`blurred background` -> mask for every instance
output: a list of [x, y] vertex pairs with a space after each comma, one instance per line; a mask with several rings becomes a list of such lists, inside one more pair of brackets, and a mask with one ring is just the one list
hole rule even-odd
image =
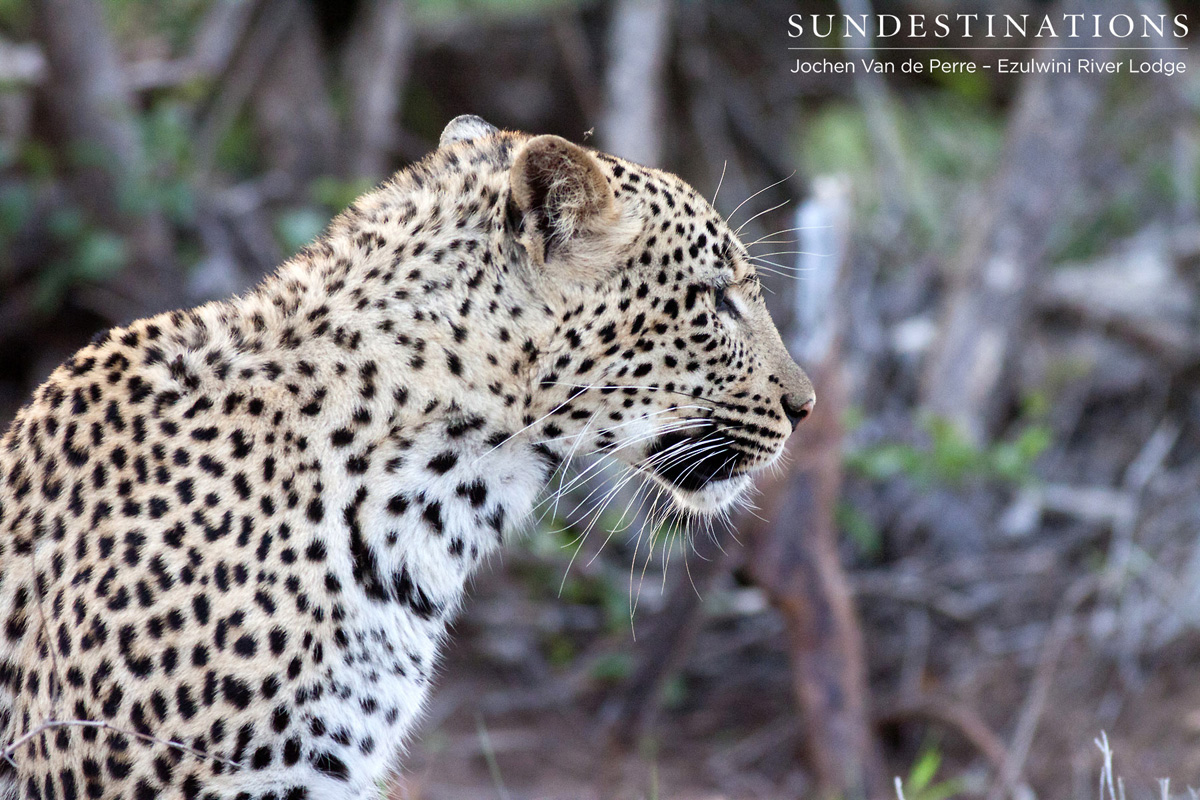
[[[391, 795], [397, 798], [762, 798], [894, 796], [893, 775], [909, 800], [1094, 797], [1102, 755], [1093, 740], [1106, 731], [1130, 797], [1179, 795], [1200, 782], [1200, 64], [1191, 50], [1144, 54], [1187, 62], [1185, 75], [831, 74], [793, 71], [836, 52], [788, 51], [790, 13], [1188, 13], [1192, 2], [870, 0], [408, 0], [0, 0], [0, 420], [6, 420], [49, 371], [100, 328], [245, 290], [306, 242], [362, 191], [431, 150], [448, 119], [473, 112], [502, 127], [556, 134], [680, 173], [730, 216], [755, 254], [785, 339], [818, 386], [818, 411], [792, 440], [788, 469], [764, 482], [754, 511], [683, 538], [647, 519], [628, 490], [606, 505], [604, 476], [582, 486], [479, 578], [456, 630], [432, 704]], [[938, 57], [995, 63], [995, 53], [952, 49], [984, 43], [948, 37]], [[848, 53], [899, 63], [909, 52]]]

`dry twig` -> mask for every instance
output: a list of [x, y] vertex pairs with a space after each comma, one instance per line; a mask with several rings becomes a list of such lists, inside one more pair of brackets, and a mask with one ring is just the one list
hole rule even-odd
[[120, 728], [104, 721], [80, 720], [49, 720], [40, 724], [14, 740], [0, 752], [0, 757], [16, 768], [16, 763], [12, 758], [23, 745], [53, 729], [63, 727], [80, 727], [100, 729], [177, 749], [200, 759], [216, 761], [237, 768], [241, 768], [241, 763], [196, 749], [180, 742], [164, 739], [139, 732]]

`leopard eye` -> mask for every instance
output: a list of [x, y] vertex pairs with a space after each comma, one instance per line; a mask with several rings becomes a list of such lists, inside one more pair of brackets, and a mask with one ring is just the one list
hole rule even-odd
[[725, 313], [736, 319], [740, 316], [736, 307], [729, 299], [727, 295], [727, 287], [723, 286], [716, 286], [713, 290], [713, 300], [715, 310], [719, 313]]

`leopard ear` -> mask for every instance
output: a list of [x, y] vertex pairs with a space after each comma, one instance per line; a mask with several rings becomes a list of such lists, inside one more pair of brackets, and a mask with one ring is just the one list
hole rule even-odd
[[439, 140], [439, 147], [445, 147], [456, 142], [467, 141], [492, 135], [498, 132], [497, 128], [476, 115], [461, 115], [450, 121], [442, 133]]
[[586, 242], [593, 248], [618, 224], [620, 215], [613, 192], [596, 159], [588, 151], [557, 136], [543, 135], [529, 139], [516, 155], [510, 174], [513, 201], [524, 218], [527, 246], [536, 260], [549, 261], [552, 256], [568, 252], [577, 257], [581, 248], [576, 245]]

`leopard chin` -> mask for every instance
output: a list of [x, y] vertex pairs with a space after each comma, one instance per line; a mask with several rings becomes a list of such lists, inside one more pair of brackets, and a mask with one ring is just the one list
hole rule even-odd
[[643, 461], [643, 468], [655, 482], [669, 491], [677, 507], [682, 511], [706, 515], [720, 512], [734, 503], [751, 485], [753, 469], [748, 469], [746, 455], [733, 446], [735, 441], [729, 436], [708, 434], [697, 435], [684, 432], [672, 432], [659, 437]]
[[744, 473], [730, 478], [713, 480], [694, 490], [690, 490], [675, 486], [655, 475], [656, 480], [670, 489], [673, 500], [681, 510], [702, 515], [711, 515], [722, 511], [733, 505], [749, 488], [753, 480], [750, 474]]

